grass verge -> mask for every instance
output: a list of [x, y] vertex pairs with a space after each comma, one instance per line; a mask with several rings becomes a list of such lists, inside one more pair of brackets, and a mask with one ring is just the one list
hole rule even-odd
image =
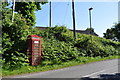
[[47, 66], [40, 65], [35, 67], [31, 66], [24, 66], [17, 70], [9, 71], [11, 70], [2, 70], [2, 75], [3, 77], [16, 75], [23, 74], [31, 73], [38, 72], [42, 72], [52, 70], [59, 69], [72, 66], [77, 66], [77, 65], [89, 63], [99, 61], [107, 60], [111, 59], [115, 59], [120, 58], [120, 56], [110, 56], [108, 57], [103, 57], [105, 58], [98, 57], [92, 58], [94, 57], [80, 57], [76, 60], [71, 61], [62, 63], [61, 64], [49, 65], [45, 65]]

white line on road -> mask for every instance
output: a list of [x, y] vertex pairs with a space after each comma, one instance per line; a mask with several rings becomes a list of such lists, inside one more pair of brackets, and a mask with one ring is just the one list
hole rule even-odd
[[[105, 70], [101, 70], [102, 71], [95, 72], [91, 74], [86, 75], [82, 77], [89, 77], [95, 75], [95, 74], [99, 74], [103, 72], [113, 69], [113, 68], [110, 68]], [[116, 70], [118, 67], [116, 66]], [[114, 67], [115, 68], [115, 67]]]
[[88, 75], [83, 76], [83, 77], [87, 77], [100, 73], [105, 71], [107, 70], [101, 70], [103, 71], [99, 71]]

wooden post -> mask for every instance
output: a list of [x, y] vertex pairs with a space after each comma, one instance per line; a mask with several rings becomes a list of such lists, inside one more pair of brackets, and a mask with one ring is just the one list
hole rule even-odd
[[72, 9], [73, 21], [73, 27], [74, 39], [76, 39], [76, 35], [75, 24], [75, 13], [74, 4], [74, 0], [72, 0]]

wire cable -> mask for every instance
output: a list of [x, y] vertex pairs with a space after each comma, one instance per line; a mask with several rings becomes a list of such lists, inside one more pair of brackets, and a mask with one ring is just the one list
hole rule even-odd
[[68, 1], [67, 6], [64, 18], [63, 23], [64, 24], [65, 24], [67, 16], [69, 4], [69, 3]]

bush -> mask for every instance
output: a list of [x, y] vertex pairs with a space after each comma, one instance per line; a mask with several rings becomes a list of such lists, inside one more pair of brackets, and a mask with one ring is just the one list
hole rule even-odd
[[[4, 44], [3, 48], [4, 56], [3, 58], [6, 65], [9, 65], [9, 66], [4, 68], [8, 69], [10, 65], [11, 67], [13, 68], [20, 65], [20, 66], [25, 65], [27, 60], [26, 53], [25, 48], [26, 50], [26, 42], [25, 42], [28, 35], [28, 34], [32, 34], [41, 36], [42, 38], [42, 57], [43, 63], [41, 64], [45, 65], [60, 64], [63, 62], [65, 62], [70, 61], [75, 59], [76, 61], [80, 56], [97, 57], [105, 57], [114, 55], [118, 55], [118, 54], [120, 51], [120, 43], [118, 42], [113, 42], [113, 41], [98, 37], [90, 35], [88, 35], [77, 33], [77, 38], [78, 39], [74, 40], [73, 35], [73, 33], [67, 29], [66, 28], [65, 26], [58, 27], [58, 26], [48, 28], [47, 30], [39, 30], [35, 28], [34, 28], [31, 30], [30, 31], [32, 33], [29, 33], [29, 28], [21, 22], [21, 25], [19, 26], [20, 21], [23, 21], [21, 19], [19, 22], [20, 17], [19, 19], [20, 15], [18, 21], [19, 21], [18, 23], [16, 19], [16, 21], [13, 25], [9, 26], [10, 28], [14, 30], [15, 29], [15, 33], [11, 33], [11, 31], [9, 35], [7, 32], [5, 32], [3, 33], [4, 37], [3, 38], [3, 44]], [[19, 44], [19, 47], [16, 45]], [[7, 22], [6, 26], [8, 24]], [[19, 30], [16, 29], [18, 28]], [[14, 29], [13, 28], [14, 26]]]
[[119, 43], [111, 41], [112, 40], [106, 40], [108, 39], [98, 37], [96, 36], [88, 35], [77, 33], [77, 38], [78, 39], [74, 40], [72, 31], [70, 31], [64, 26], [54, 26], [56, 27], [51, 27], [46, 30], [42, 30], [40, 31], [39, 29], [38, 33], [37, 31], [34, 32], [37, 32], [37, 36], [38, 35], [43, 37], [43, 42], [42, 46], [43, 46], [42, 52], [43, 56], [42, 54], [42, 59], [44, 63], [42, 64], [46, 65], [55, 64], [59, 64], [63, 62], [69, 61], [75, 59], [76, 59], [80, 56], [97, 57], [106, 57], [114, 55], [118, 55], [118, 51], [119, 52], [117, 48], [119, 48]]
[[[37, 34], [38, 34], [38, 35], [43, 37], [43, 42], [42, 47], [43, 45], [42, 54], [43, 54], [42, 59], [44, 61], [44, 65], [55, 64], [59, 64], [63, 62], [68, 61], [75, 59], [76, 59], [80, 56], [97, 57], [106, 57], [114, 55], [118, 55], [119, 51], [118, 52], [119, 48], [119, 45], [120, 43], [111, 41], [112, 40], [106, 40], [108, 39], [98, 37], [96, 36], [88, 35], [77, 33], [77, 38], [78, 39], [74, 40], [72, 31], [70, 31], [64, 26], [54, 26], [56, 27], [51, 27], [46, 30], [41, 31], [39, 30]], [[37, 32], [36, 30], [35, 32]]]
[[75, 43], [75, 46], [79, 48], [80, 49], [85, 51], [85, 55], [84, 53], [85, 56], [97, 57], [98, 56], [105, 57], [113, 55], [117, 55], [118, 53], [118, 51], [116, 49], [117, 44], [112, 41], [107, 40], [103, 38], [95, 37], [97, 36], [85, 35], [81, 35], [81, 37], [79, 33], [79, 36]]
[[68, 44], [64, 42], [60, 41], [53, 39], [55, 40], [46, 40], [48, 41], [44, 40], [43, 45], [43, 49], [41, 50], [43, 50], [42, 54], [43, 54], [42, 60], [45, 61], [51, 62], [48, 64], [57, 64], [63, 62], [69, 61], [77, 58], [78, 56], [77, 48], [75, 48], [72, 44]]
[[3, 31], [2, 36], [3, 36], [2, 45], [2, 49], [3, 47], [2, 51], [3, 67], [4, 68], [10, 69], [14, 69], [23, 66], [21, 65], [26, 65], [27, 58], [26, 53], [26, 40], [28, 35], [32, 33], [31, 32], [30, 27], [26, 25], [26, 21], [23, 17], [22, 19], [22, 15], [16, 14], [15, 13], [15, 17], [14, 22], [11, 22], [12, 14], [11, 12], [13, 12], [9, 9], [5, 9], [7, 10], [3, 10], [2, 23], [2, 33]]

